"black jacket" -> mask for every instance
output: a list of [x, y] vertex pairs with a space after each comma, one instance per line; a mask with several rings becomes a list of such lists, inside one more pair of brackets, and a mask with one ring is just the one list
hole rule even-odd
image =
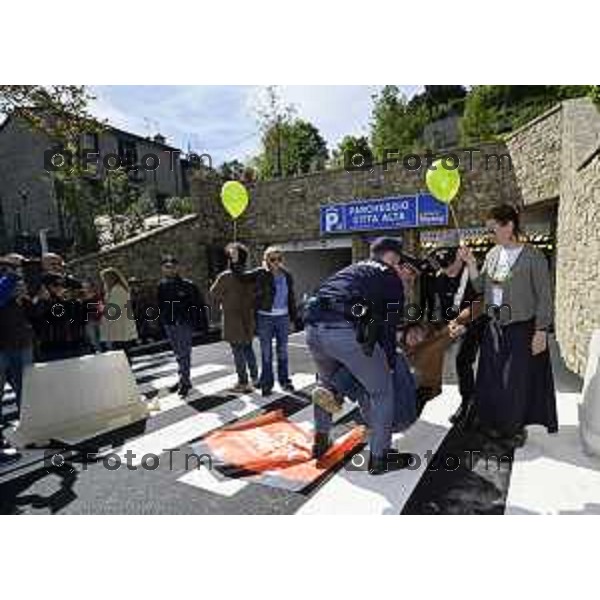
[[163, 324], [188, 323], [195, 329], [206, 331], [208, 326], [207, 308], [204, 299], [197, 286], [190, 280], [178, 276], [173, 278], [164, 278], [159, 282], [158, 291], [158, 299], [160, 311], [160, 317]]
[[[14, 297], [14, 285], [11, 287], [5, 287], [6, 296], [1, 299], [0, 306], [0, 351], [7, 350], [16, 350], [31, 347], [33, 343], [33, 328], [31, 322], [31, 312], [29, 303], [23, 303], [23, 305], [19, 305]], [[11, 283], [16, 284], [18, 279], [13, 275]], [[9, 279], [3, 279], [4, 283], [9, 283]], [[0, 397], [3, 391], [0, 390]]]
[[[267, 269], [261, 268], [250, 272], [244, 276], [250, 276], [256, 279], [256, 311], [272, 311], [276, 288], [273, 273]], [[293, 277], [287, 270], [281, 269], [286, 279], [288, 290], [288, 311], [290, 320], [295, 321], [297, 317], [297, 308], [295, 298]]]

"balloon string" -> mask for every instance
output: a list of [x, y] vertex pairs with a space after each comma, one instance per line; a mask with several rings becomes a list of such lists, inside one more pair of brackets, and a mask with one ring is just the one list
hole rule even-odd
[[233, 220], [233, 241], [236, 242], [237, 242], [237, 222], [234, 218]]
[[462, 245], [463, 240], [462, 240], [460, 227], [456, 214], [452, 205], [452, 203], [449, 203], [449, 206], [452, 217], [454, 222], [455, 228], [456, 229], [459, 241], [459, 245]]

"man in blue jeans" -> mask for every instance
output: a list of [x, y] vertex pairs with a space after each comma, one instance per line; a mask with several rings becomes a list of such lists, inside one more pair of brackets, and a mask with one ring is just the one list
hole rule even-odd
[[260, 380], [260, 385], [263, 396], [270, 396], [274, 383], [272, 341], [275, 337], [276, 346], [278, 381], [283, 390], [293, 392], [294, 388], [289, 377], [288, 356], [288, 338], [290, 331], [290, 322], [295, 323], [297, 313], [294, 291], [294, 283], [292, 275], [283, 267], [283, 255], [280, 249], [271, 246], [264, 253], [263, 268], [256, 271], [256, 293], [257, 329], [261, 350], [262, 368]]
[[23, 259], [18, 255], [10, 255], [0, 258], [0, 422], [3, 418], [1, 404], [6, 380], [15, 392], [18, 419], [20, 411], [23, 373], [25, 368], [33, 362], [33, 329], [30, 321], [29, 308], [29, 300], [21, 272]]

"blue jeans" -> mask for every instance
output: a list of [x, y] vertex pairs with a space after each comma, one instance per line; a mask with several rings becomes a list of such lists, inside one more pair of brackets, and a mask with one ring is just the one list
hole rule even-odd
[[[332, 324], [321, 323], [306, 326], [306, 341], [317, 367], [319, 378], [325, 386], [333, 390], [336, 373], [344, 366], [358, 381], [367, 393], [358, 396], [362, 411], [369, 426], [369, 443], [371, 454], [382, 459], [391, 447], [391, 440], [394, 418], [394, 380], [393, 373], [389, 368], [386, 356], [380, 345], [376, 345], [372, 356], [366, 356], [356, 338], [354, 328], [348, 323]], [[315, 430], [320, 433], [329, 433], [331, 426], [331, 416], [319, 407], [315, 405]]]
[[192, 339], [193, 332], [191, 324], [185, 323], [173, 323], [175, 324], [164, 323], [164, 327], [166, 335], [171, 345], [178, 364], [180, 381], [181, 385], [191, 385], [190, 373], [191, 363]]
[[289, 315], [273, 316], [264, 315], [257, 313], [257, 330], [260, 343], [262, 368], [261, 372], [260, 385], [262, 389], [271, 390], [274, 384], [272, 341], [275, 337], [276, 345], [278, 380], [281, 386], [289, 384], [288, 359]]
[[100, 324], [98, 321], [90, 320], [85, 324], [85, 333], [86, 341], [93, 352], [97, 353], [101, 352], [102, 348], [101, 341]]
[[4, 391], [5, 382], [8, 381], [9, 385], [13, 388], [16, 398], [17, 412], [20, 413], [22, 390], [22, 386], [23, 372], [26, 367], [32, 364], [33, 360], [33, 351], [31, 347], [27, 347], [19, 350], [6, 350], [0, 351], [0, 417], [1, 415], [1, 402]]
[[248, 384], [248, 370], [254, 383], [258, 378], [258, 370], [257, 363], [252, 344], [252, 342], [248, 343], [230, 343], [231, 347], [239, 383], [243, 385]]

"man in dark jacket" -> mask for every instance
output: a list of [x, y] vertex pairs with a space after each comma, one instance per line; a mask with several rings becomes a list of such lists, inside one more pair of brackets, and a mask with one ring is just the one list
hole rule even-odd
[[178, 270], [178, 260], [171, 256], [163, 257], [161, 265], [163, 277], [158, 285], [158, 297], [161, 321], [174, 352], [179, 366], [179, 382], [169, 390], [173, 392], [178, 391], [181, 397], [187, 397], [192, 387], [190, 376], [192, 341], [195, 324], [199, 323], [202, 330], [206, 330], [208, 326], [205, 302], [198, 288], [191, 280], [180, 277]]
[[274, 383], [272, 347], [272, 341], [275, 337], [276, 345], [278, 380], [283, 390], [293, 392], [294, 388], [289, 376], [288, 355], [288, 339], [290, 331], [290, 322], [295, 324], [297, 313], [293, 277], [283, 266], [283, 253], [277, 247], [271, 246], [264, 251], [264, 268], [256, 270], [256, 293], [257, 331], [260, 343], [262, 367], [260, 381], [260, 385], [263, 397], [271, 394]]
[[6, 380], [13, 389], [16, 398], [17, 418], [20, 410], [23, 370], [33, 362], [33, 329], [31, 324], [29, 311], [30, 303], [22, 276], [22, 258], [16, 255], [0, 258], [0, 421], [2, 421], [2, 398]]
[[[369, 403], [366, 412], [368, 416], [370, 456], [369, 471], [373, 474], [380, 474], [404, 464], [406, 456], [402, 456], [402, 461], [390, 459], [390, 455], [401, 456], [390, 448], [394, 416], [394, 369], [396, 365], [396, 329], [404, 309], [404, 292], [402, 282], [395, 269], [401, 261], [402, 247], [400, 242], [392, 238], [379, 238], [371, 245], [371, 258], [349, 266], [334, 274], [323, 283], [310, 303], [306, 315], [306, 336], [307, 344], [317, 367], [320, 385], [335, 391], [334, 378], [340, 367], [345, 367], [363, 387], [368, 395]], [[322, 457], [330, 446], [329, 434], [332, 424], [331, 415], [315, 401], [315, 441], [314, 454], [316, 458]]]
[[486, 322], [485, 316], [480, 314], [482, 307], [482, 295], [477, 293], [470, 282], [468, 269], [458, 254], [458, 247], [444, 247], [436, 250], [433, 254], [434, 260], [439, 264], [440, 269], [431, 280], [431, 290], [439, 308], [438, 314], [433, 314], [430, 320], [437, 321], [444, 327], [448, 323], [449, 334], [453, 339], [460, 338], [456, 359], [456, 369], [460, 394], [462, 399], [460, 407], [450, 418], [451, 423], [467, 427], [472, 424], [475, 414], [474, 396], [475, 386], [474, 367]]

